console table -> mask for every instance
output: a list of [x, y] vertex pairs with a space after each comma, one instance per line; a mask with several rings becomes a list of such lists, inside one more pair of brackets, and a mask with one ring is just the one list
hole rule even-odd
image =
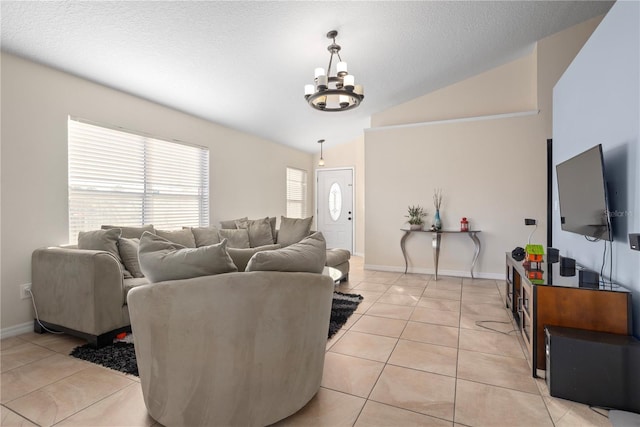
[[630, 335], [632, 331], [631, 304], [631, 291], [617, 284], [599, 282], [597, 286], [586, 286], [579, 283], [579, 265], [574, 276], [560, 276], [559, 263], [547, 263], [545, 258], [536, 269], [529, 264], [514, 260], [509, 251], [506, 255], [506, 275], [505, 304], [512, 313], [516, 327], [520, 330], [526, 350], [526, 355], [531, 364], [533, 377], [537, 377], [537, 369], [545, 369], [546, 365], [544, 327], [549, 326], [557, 326], [624, 335]]
[[430, 230], [419, 230], [401, 229], [404, 233], [400, 242], [401, 248], [405, 263], [405, 275], [408, 270], [408, 264], [405, 246], [405, 242], [408, 236], [413, 233], [431, 233], [432, 237], [432, 242], [435, 270], [435, 281], [438, 277], [438, 269], [441, 240], [443, 234], [467, 234], [474, 243], [474, 253], [470, 269], [471, 278], [475, 278], [473, 271], [482, 246], [476, 234], [482, 231], [478, 230], [461, 231], [455, 230], [440, 230], [436, 231]]

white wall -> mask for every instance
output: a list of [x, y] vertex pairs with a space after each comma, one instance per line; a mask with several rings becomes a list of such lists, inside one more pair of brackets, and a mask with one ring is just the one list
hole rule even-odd
[[[3, 330], [32, 320], [30, 300], [19, 300], [19, 284], [30, 282], [30, 257], [34, 248], [65, 243], [68, 239], [67, 167], [67, 119], [68, 115], [148, 133], [161, 138], [172, 138], [208, 147], [211, 151], [210, 168], [210, 224], [217, 225], [220, 219], [231, 219], [246, 215], [252, 218], [286, 215], [286, 166], [306, 169], [312, 177], [312, 155], [191, 116], [2, 52], [1, 99], [2, 117], [1, 190], [1, 253], [1, 289], [2, 303], [1, 326]], [[308, 188], [309, 210], [311, 210], [314, 189], [312, 181]]]
[[[636, 1], [617, 1], [556, 85], [553, 92], [553, 156], [556, 164], [568, 159], [597, 144], [602, 144], [610, 201], [610, 209], [618, 214], [611, 219], [614, 231], [612, 279], [633, 289], [635, 335], [640, 334], [640, 253], [629, 249], [628, 233], [640, 233], [640, 155], [639, 151], [640, 125], [640, 3]], [[562, 231], [560, 227], [559, 213], [556, 209], [553, 216], [553, 244], [568, 256], [576, 258], [579, 263], [600, 272], [604, 242], [589, 243], [582, 236]], [[557, 182], [554, 175], [553, 199], [557, 201]]]

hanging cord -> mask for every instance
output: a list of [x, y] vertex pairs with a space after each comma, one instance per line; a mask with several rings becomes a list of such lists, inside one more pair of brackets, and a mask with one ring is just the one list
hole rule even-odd
[[589, 406], [589, 410], [590, 409], [594, 412], [606, 418], [608, 418], [608, 414], [604, 414], [601, 412], [597, 410], [597, 409], [609, 411], [610, 410], [614, 408], [601, 407], [599, 406]]
[[30, 294], [35, 314], [37, 323], [45, 330], [50, 333], [55, 334], [64, 334], [64, 332], [54, 331], [47, 328], [43, 325], [39, 319], [39, 318], [35, 302], [34, 296], [30, 288], [26, 291]]
[[609, 245], [610, 261], [609, 276], [609, 280], [612, 284], [613, 283], [612, 270], [613, 260], [613, 256], [612, 241], [609, 241]]
[[492, 328], [483, 325], [482, 323], [494, 323], [507, 324], [511, 324], [511, 321], [503, 321], [483, 320], [478, 320], [480, 321], [475, 321], [475, 325], [482, 328], [495, 332], [500, 333], [506, 335], [512, 335], [513, 332], [519, 332], [519, 330], [515, 329], [510, 330], [512, 331], [505, 332]]
[[530, 234], [528, 238], [528, 244], [531, 244], [531, 238], [535, 231], [536, 231], [537, 227], [537, 221], [534, 225], [534, 229], [533, 230]]
[[602, 260], [602, 264], [600, 272], [600, 277], [603, 284], [605, 283], [604, 276], [603, 278], [603, 274], [605, 267], [606, 262], [607, 246], [607, 241], [604, 241], [604, 247]]

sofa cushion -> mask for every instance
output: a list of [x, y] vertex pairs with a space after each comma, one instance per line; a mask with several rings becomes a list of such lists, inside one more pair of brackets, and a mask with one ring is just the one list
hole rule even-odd
[[270, 251], [261, 251], [252, 256], [247, 265], [245, 271], [270, 271], [303, 272], [322, 273], [326, 260], [326, 243], [322, 233], [317, 232], [296, 243], [292, 244], [284, 248]]
[[345, 249], [334, 248], [332, 249], [327, 249], [326, 254], [326, 265], [332, 267], [342, 264], [348, 261], [351, 255], [349, 251]]
[[274, 240], [270, 220], [267, 216], [265, 218], [257, 220], [240, 220], [236, 221], [236, 227], [239, 229], [247, 229], [249, 237], [250, 247], [254, 248], [255, 247], [273, 244]]
[[122, 226], [102, 225], [101, 228], [105, 230], [117, 228], [121, 230], [121, 237], [126, 238], [140, 238], [142, 234], [146, 231], [153, 233], [155, 232], [154, 225], [144, 225], [140, 227]]
[[123, 271], [124, 278], [131, 278], [132, 276], [123, 263], [118, 250], [117, 242], [121, 235], [121, 230], [116, 228], [112, 229], [102, 230], [96, 230], [84, 232], [79, 232], [78, 239], [78, 249], [106, 251], [112, 254], [119, 262]]
[[145, 277], [152, 283], [170, 280], [176, 280], [238, 271], [227, 251], [225, 238], [218, 244], [196, 248], [187, 248], [146, 231], [140, 239], [139, 254], [140, 267]]
[[123, 282], [124, 297], [123, 304], [127, 305], [127, 295], [130, 290], [138, 286], [149, 284], [149, 280], [143, 277], [141, 278], [133, 278], [125, 279]]
[[228, 252], [237, 268], [241, 272], [245, 271], [247, 265], [252, 256], [256, 253], [262, 251], [269, 250], [273, 250], [280, 249], [282, 245], [275, 244], [270, 245], [266, 245], [253, 248], [243, 248], [241, 249], [228, 247]]
[[240, 221], [249, 219], [246, 217], [242, 217], [244, 218], [239, 218], [234, 220], [230, 220], [220, 221], [221, 227], [223, 229], [235, 229], [237, 228], [236, 223], [236, 221]]
[[217, 227], [213, 226], [209, 227], [192, 227], [191, 230], [195, 240], [196, 247], [206, 246], [214, 244], [220, 243], [220, 238]]
[[228, 239], [228, 248], [249, 248], [250, 244], [248, 230], [244, 229], [219, 229], [219, 235], [221, 239]]
[[118, 239], [118, 247], [120, 256], [125, 267], [131, 274], [135, 278], [140, 278], [144, 277], [139, 265], [138, 256], [139, 238], [130, 239], [122, 237]]
[[193, 233], [192, 233], [190, 228], [186, 228], [186, 229], [166, 231], [164, 230], [156, 230], [155, 234], [171, 242], [176, 243], [185, 247], [190, 248], [195, 248], [196, 244]]
[[283, 246], [287, 246], [291, 244], [299, 242], [306, 237], [309, 236], [311, 225], [313, 217], [306, 218], [302, 219], [298, 218], [289, 218], [282, 216], [277, 238], [277, 243]]

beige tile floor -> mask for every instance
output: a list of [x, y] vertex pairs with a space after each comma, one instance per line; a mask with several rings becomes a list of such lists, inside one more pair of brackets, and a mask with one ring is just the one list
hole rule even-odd
[[[521, 346], [514, 332], [507, 334], [487, 330], [478, 325], [478, 321], [495, 321], [482, 324], [507, 333], [513, 329], [510, 318], [502, 302], [503, 283], [498, 281], [441, 277], [435, 282], [430, 275], [404, 274], [364, 270], [362, 258], [354, 257], [349, 282], [339, 285], [339, 291], [363, 294], [365, 299], [343, 328], [328, 342], [322, 388], [303, 410], [276, 424], [286, 426], [553, 426], [610, 426], [608, 419], [584, 405], [551, 397], [543, 380], [532, 378]], [[0, 409], [0, 426], [158, 426], [147, 414], [138, 378], [126, 375], [68, 356], [69, 351], [83, 342], [65, 335], [39, 335], [31, 333], [1, 340]]]

